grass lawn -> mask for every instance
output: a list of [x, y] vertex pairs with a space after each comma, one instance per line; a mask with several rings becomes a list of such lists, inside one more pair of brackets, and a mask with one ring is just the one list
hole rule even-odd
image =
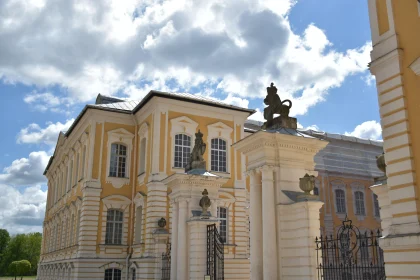
[[[26, 280], [32, 280], [36, 279], [36, 276], [24, 276], [23, 279]], [[14, 280], [14, 277], [10, 276], [6, 276], [8, 277], [0, 277], [0, 279], [5, 280]], [[18, 280], [22, 279], [20, 277], [16, 277], [16, 279], [20, 279]]]

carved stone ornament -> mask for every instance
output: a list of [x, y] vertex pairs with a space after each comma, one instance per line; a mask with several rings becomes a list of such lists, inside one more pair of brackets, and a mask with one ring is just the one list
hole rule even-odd
[[210, 198], [208, 197], [208, 193], [207, 189], [203, 189], [205, 190], [202, 193], [203, 197], [200, 200], [199, 205], [202, 209], [202, 216], [209, 216], [209, 213], [207, 211], [208, 209], [211, 205], [212, 204]]
[[386, 173], [386, 166], [384, 154], [383, 152], [382, 154], [376, 157], [376, 161], [378, 169], [385, 173]]
[[161, 228], [164, 228], [165, 227], [167, 222], [166, 223], [166, 219], [162, 217], [158, 222], [158, 226]]
[[310, 195], [310, 192], [314, 189], [315, 185], [315, 176], [306, 174], [305, 175], [304, 177], [299, 179], [299, 185], [301, 189], [301, 190], [305, 192], [305, 194]]
[[206, 145], [203, 140], [203, 134], [202, 134], [199, 129], [198, 132], [194, 134], [196, 136], [195, 140], [195, 144], [193, 149], [190, 155], [190, 159], [185, 168], [185, 172], [187, 172], [193, 169], [205, 169], [206, 167], [206, 163], [204, 160], [203, 155], [206, 149]]
[[[269, 106], [264, 109], [264, 118], [268, 121], [272, 120], [275, 113], [276, 114], [281, 114], [279, 115], [283, 117], [287, 117], [289, 116], [290, 108], [292, 107], [292, 103], [291, 101], [287, 99], [283, 101], [282, 102], [277, 92], [277, 88], [273, 85], [275, 84], [271, 83], [271, 87], [267, 87], [267, 95], [264, 100], [264, 104], [268, 105]], [[287, 105], [284, 103], [288, 103]]]

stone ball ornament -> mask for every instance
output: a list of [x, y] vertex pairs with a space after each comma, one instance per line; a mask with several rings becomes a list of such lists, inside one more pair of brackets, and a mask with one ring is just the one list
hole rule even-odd
[[308, 196], [313, 189], [314, 189], [315, 185], [315, 176], [306, 174], [305, 175], [304, 177], [299, 179], [300, 180], [299, 183], [300, 189], [306, 193], [304, 194], [308, 194]]
[[158, 222], [158, 226], [161, 228], [164, 228], [165, 227], [167, 223], [165, 218], [162, 217]]
[[376, 162], [378, 169], [385, 173], [386, 173], [386, 169], [385, 156], [383, 152], [382, 154], [376, 157]]

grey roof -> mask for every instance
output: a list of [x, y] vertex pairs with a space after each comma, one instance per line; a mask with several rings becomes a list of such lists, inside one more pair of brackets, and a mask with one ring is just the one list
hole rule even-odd
[[332, 139], [342, 140], [346, 141], [359, 143], [364, 144], [369, 144], [381, 147], [383, 146], [383, 141], [373, 140], [360, 138], [352, 136], [350, 136], [334, 133], [330, 133], [308, 129], [308, 130], [301, 129], [300, 131], [303, 133], [320, 138], [327, 140]]
[[294, 129], [281, 127], [279, 128], [273, 129], [269, 129], [265, 130], [266, 132], [273, 133], [277, 133], [286, 135], [290, 135], [300, 137], [316, 139], [320, 139], [318, 137], [314, 137], [308, 134], [304, 133], [303, 133], [297, 129]]
[[93, 107], [107, 108], [117, 110], [130, 112], [133, 111], [140, 102], [139, 100], [137, 101], [125, 101], [112, 103], [100, 104], [96, 104], [90, 105]]

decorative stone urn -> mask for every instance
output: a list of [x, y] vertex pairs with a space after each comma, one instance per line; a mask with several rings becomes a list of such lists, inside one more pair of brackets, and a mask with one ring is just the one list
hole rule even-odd
[[305, 175], [304, 177], [299, 179], [300, 180], [299, 184], [302, 191], [304, 191], [306, 195], [310, 195], [310, 192], [314, 189], [315, 185], [315, 176], [306, 174]]
[[166, 225], [166, 219], [162, 217], [158, 222], [158, 226], [161, 228], [164, 228]]
[[202, 209], [202, 212], [201, 216], [206, 217], [208, 217], [209, 216], [208, 209], [211, 205], [211, 201], [209, 197], [208, 198], [208, 193], [207, 189], [203, 189], [205, 190], [202, 192], [203, 197], [200, 200], [199, 205]]
[[386, 173], [386, 166], [384, 154], [383, 152], [382, 154], [376, 157], [376, 161], [378, 169], [385, 173]]

